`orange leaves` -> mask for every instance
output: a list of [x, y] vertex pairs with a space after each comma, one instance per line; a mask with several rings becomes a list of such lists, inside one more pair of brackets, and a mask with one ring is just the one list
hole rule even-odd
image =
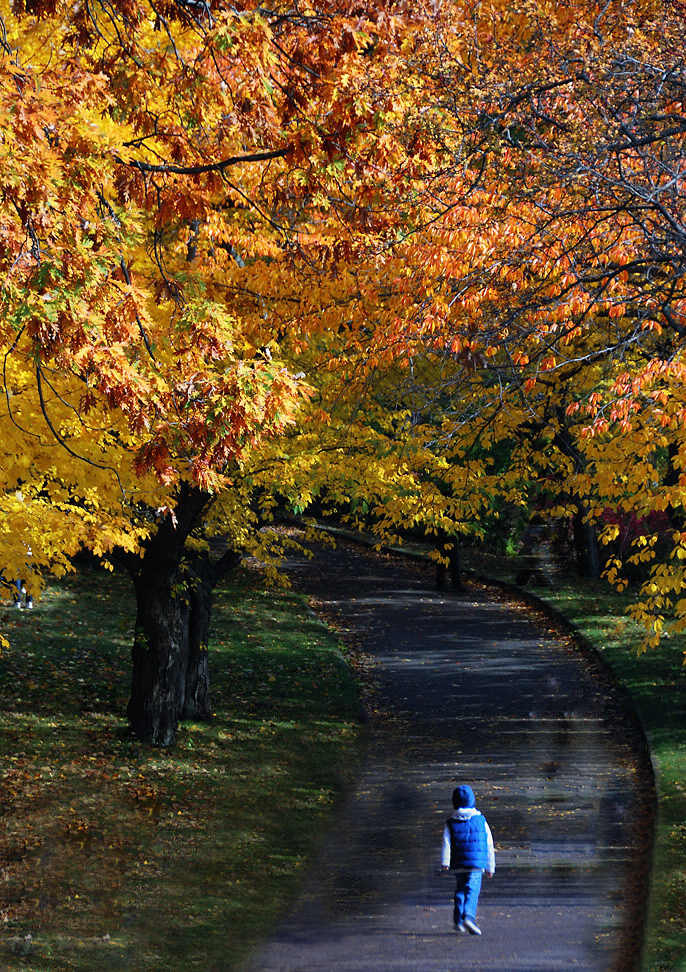
[[177, 474], [172, 463], [168, 446], [163, 439], [145, 442], [138, 450], [133, 463], [136, 474], [142, 475], [149, 470], [153, 470], [160, 481], [164, 486], [176, 482]]
[[128, 343], [134, 335], [139, 312], [132, 294], [125, 294], [122, 300], [108, 310], [104, 317], [104, 324], [103, 335], [107, 346], [119, 343]]
[[196, 192], [196, 187], [192, 185], [194, 180], [185, 177], [185, 185], [179, 181], [166, 195], [156, 207], [155, 220], [157, 227], [163, 228], [175, 223], [198, 220], [204, 220], [206, 213], [206, 203], [200, 192]]

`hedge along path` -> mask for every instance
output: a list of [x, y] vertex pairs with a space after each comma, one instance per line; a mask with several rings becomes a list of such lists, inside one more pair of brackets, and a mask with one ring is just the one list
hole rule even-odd
[[[625, 972], [639, 968], [652, 824], [652, 780], [640, 737], [606, 677], [571, 642], [503, 594], [475, 585], [462, 594], [436, 593], [431, 569], [346, 545], [292, 565], [297, 581], [369, 657], [385, 718], [372, 720], [365, 764], [358, 781], [338, 812], [294, 909], [244, 967], [247, 972], [371, 972], [378, 969], [399, 972], [589, 970]], [[437, 873], [443, 821], [451, 811], [450, 796], [456, 782], [470, 782], [494, 834], [497, 858], [496, 878], [485, 880], [478, 911], [483, 937], [457, 936], [452, 927], [452, 877]]]

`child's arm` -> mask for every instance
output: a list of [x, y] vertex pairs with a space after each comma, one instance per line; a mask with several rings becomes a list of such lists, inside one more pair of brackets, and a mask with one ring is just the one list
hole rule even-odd
[[484, 817], [485, 833], [486, 831], [488, 854], [488, 865], [486, 869], [486, 872], [489, 877], [493, 876], [495, 872], [495, 857], [494, 844], [491, 831]]
[[451, 850], [450, 831], [448, 825], [446, 824], [443, 831], [442, 851], [441, 858], [441, 864], [442, 870], [446, 871], [449, 870], [451, 854]]

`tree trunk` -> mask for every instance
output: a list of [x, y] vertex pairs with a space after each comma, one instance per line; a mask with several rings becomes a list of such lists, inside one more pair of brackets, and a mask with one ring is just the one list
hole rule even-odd
[[598, 579], [601, 574], [601, 562], [599, 545], [595, 525], [584, 520], [584, 512], [581, 508], [574, 517], [573, 526], [577, 563], [582, 576], [592, 579]]
[[209, 554], [196, 555], [188, 567], [189, 576], [188, 593], [190, 607], [188, 635], [189, 642], [184, 706], [182, 718], [193, 720], [209, 720], [211, 715], [208, 645], [214, 590], [219, 580], [240, 564], [241, 555], [228, 547], [216, 561], [212, 561]]
[[463, 589], [461, 578], [459, 546], [457, 540], [453, 540], [443, 546], [443, 553], [448, 559], [448, 565], [441, 563], [437, 563], [436, 578], [436, 585], [438, 590], [445, 590], [450, 586], [455, 590], [462, 591]]
[[209, 551], [199, 554], [186, 549], [186, 541], [191, 532], [200, 528], [211, 497], [189, 484], [180, 484], [173, 516], [165, 516], [146, 543], [142, 557], [127, 555], [123, 560], [132, 576], [137, 600], [137, 611], [133, 650], [133, 667], [131, 695], [127, 711], [132, 730], [138, 738], [153, 745], [168, 746], [174, 743], [179, 719], [209, 719], [211, 715], [209, 669], [207, 649], [214, 587], [222, 576], [240, 563], [240, 555], [229, 548], [214, 562]]
[[131, 696], [128, 705], [127, 712], [132, 730], [138, 738], [153, 745], [168, 746], [174, 743], [179, 719], [184, 711], [189, 650], [189, 627], [190, 603], [177, 569], [163, 575], [153, 569], [143, 569], [134, 578], [137, 603], [137, 612], [132, 656], [133, 664]]
[[450, 562], [449, 571], [453, 589], [459, 591], [463, 590], [461, 575], [461, 562], [459, 546], [457, 541], [453, 540], [450, 546], [449, 557]]
[[137, 601], [137, 609], [132, 658], [133, 664], [131, 694], [127, 712], [132, 730], [138, 738], [153, 745], [168, 746], [174, 743], [178, 722], [185, 710], [190, 644], [189, 638], [191, 607], [188, 570], [184, 562], [186, 540], [191, 532], [201, 522], [211, 498], [196, 487], [183, 482], [178, 489], [174, 511], [160, 520], [146, 543], [141, 557], [128, 557], [126, 562], [132, 577]]
[[[573, 519], [573, 536], [577, 565], [582, 576], [597, 580], [601, 574], [602, 564], [597, 532], [593, 523], [588, 522], [585, 518], [586, 511], [581, 503]], [[566, 424], [566, 417], [562, 405], [558, 405], [557, 414], [560, 424], [560, 430], [554, 439], [555, 443], [562, 453], [573, 460], [577, 472], [583, 472], [586, 467], [586, 461], [575, 445], [570, 431]]]
[[192, 720], [207, 720], [211, 717], [208, 645], [214, 586], [206, 575], [208, 571], [200, 571], [194, 576], [189, 585], [188, 594], [190, 607], [188, 629], [188, 646], [184, 702], [182, 718]]
[[167, 746], [173, 744], [179, 719], [204, 720], [211, 716], [208, 644], [214, 584], [209, 580], [209, 570], [191, 570], [185, 562], [168, 577], [160, 576], [159, 565], [152, 569], [142, 569], [134, 579], [137, 602], [137, 612], [133, 651], [133, 668], [131, 696], [128, 707], [129, 722], [137, 737], [154, 745]]

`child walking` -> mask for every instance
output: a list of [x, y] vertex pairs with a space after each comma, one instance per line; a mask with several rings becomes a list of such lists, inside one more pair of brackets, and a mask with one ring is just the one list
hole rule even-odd
[[461, 933], [469, 932], [474, 935], [481, 935], [481, 930], [476, 923], [477, 907], [483, 871], [491, 878], [495, 872], [495, 857], [493, 840], [489, 826], [482, 814], [475, 806], [475, 797], [470, 785], [460, 785], [453, 790], [452, 801], [455, 811], [446, 822], [443, 833], [441, 869], [446, 872], [452, 869], [456, 876], [456, 887], [454, 901], [454, 922], [456, 930]]

